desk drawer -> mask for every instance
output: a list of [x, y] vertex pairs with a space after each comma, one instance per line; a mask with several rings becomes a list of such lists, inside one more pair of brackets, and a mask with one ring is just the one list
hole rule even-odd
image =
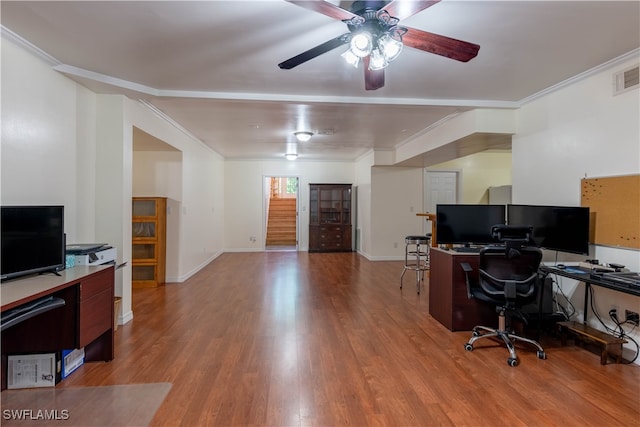
[[85, 346], [113, 327], [114, 305], [114, 268], [108, 268], [88, 277], [82, 279], [79, 285], [79, 307], [78, 320], [79, 328], [78, 333], [79, 347]]
[[320, 244], [326, 244], [341, 243], [343, 240], [343, 233], [339, 232], [330, 232], [326, 233], [320, 232], [318, 236], [318, 240]]
[[84, 279], [80, 282], [80, 298], [81, 302], [91, 298], [98, 294], [111, 289], [114, 285], [114, 280], [113, 269], [107, 269], [91, 277]]
[[109, 329], [113, 327], [113, 309], [114, 299], [112, 290], [108, 290], [96, 295], [91, 298], [85, 300], [80, 303], [79, 324], [79, 347], [83, 347], [90, 343]]

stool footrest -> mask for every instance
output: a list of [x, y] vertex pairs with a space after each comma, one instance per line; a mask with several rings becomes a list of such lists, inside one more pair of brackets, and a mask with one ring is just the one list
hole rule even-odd
[[416, 289], [418, 294], [420, 293], [421, 283], [424, 279], [425, 272], [430, 270], [429, 260], [430, 250], [430, 237], [425, 235], [410, 235], [405, 237], [405, 259], [402, 274], [400, 280], [400, 287], [402, 290], [402, 282], [404, 274], [408, 270], [416, 271]]

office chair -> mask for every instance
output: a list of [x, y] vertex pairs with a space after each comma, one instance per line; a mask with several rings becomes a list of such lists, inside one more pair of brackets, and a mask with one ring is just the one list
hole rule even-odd
[[481, 338], [497, 337], [503, 340], [510, 353], [507, 363], [514, 368], [520, 363], [515, 350], [514, 341], [523, 341], [536, 347], [538, 359], [546, 359], [546, 355], [540, 344], [535, 341], [515, 334], [511, 326], [511, 321], [514, 316], [520, 317], [526, 323], [526, 314], [519, 312], [519, 308], [537, 299], [540, 283], [538, 268], [543, 255], [540, 248], [525, 246], [534, 227], [520, 227], [497, 225], [492, 227], [492, 235], [502, 243], [482, 248], [479, 255], [479, 264], [477, 278], [472, 274], [473, 270], [468, 263], [460, 263], [465, 274], [468, 296], [496, 305], [496, 310], [499, 314], [499, 325], [497, 329], [484, 326], [475, 326], [472, 331], [472, 336], [465, 346], [466, 351], [472, 351], [474, 343]]

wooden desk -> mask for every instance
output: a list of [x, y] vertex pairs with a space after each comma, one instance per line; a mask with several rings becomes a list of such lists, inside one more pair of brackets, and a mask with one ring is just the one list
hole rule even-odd
[[52, 296], [64, 299], [65, 305], [43, 313], [10, 327], [2, 332], [1, 343], [2, 359], [1, 390], [6, 389], [7, 355], [12, 354], [35, 353], [52, 353], [67, 349], [85, 348], [85, 361], [111, 361], [114, 357], [114, 265], [103, 266], [78, 266], [61, 272], [60, 276], [45, 274], [16, 279], [0, 284], [2, 312], [16, 308], [43, 297]]
[[468, 262], [477, 273], [479, 256], [475, 253], [461, 253], [450, 250], [445, 250], [438, 248], [431, 248], [430, 257], [429, 304], [429, 314], [451, 331], [463, 331], [470, 330], [477, 325], [482, 325], [490, 327], [497, 327], [498, 317], [495, 307], [477, 300], [468, 298], [464, 272], [459, 263]]

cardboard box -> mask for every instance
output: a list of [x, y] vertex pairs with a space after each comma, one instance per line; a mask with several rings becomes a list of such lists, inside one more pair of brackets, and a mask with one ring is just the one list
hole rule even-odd
[[84, 362], [85, 355], [84, 348], [80, 348], [82, 349], [66, 350], [61, 351], [61, 380], [67, 377], [73, 372], [81, 366]]
[[56, 379], [57, 373], [56, 368], [57, 366], [55, 353], [45, 353], [47, 354], [8, 355], [7, 372], [7, 389], [15, 389], [41, 387], [54, 387], [56, 383]]

